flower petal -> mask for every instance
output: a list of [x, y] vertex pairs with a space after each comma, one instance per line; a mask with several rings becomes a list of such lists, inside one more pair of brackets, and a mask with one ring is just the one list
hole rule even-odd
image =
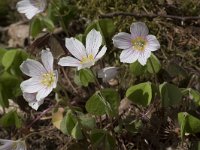
[[123, 50], [121, 54], [120, 55], [120, 61], [124, 63], [132, 63], [136, 61], [138, 59], [139, 55], [140, 52], [136, 50], [134, 50], [131, 48], [129, 49]]
[[76, 67], [80, 66], [80, 62], [81, 63], [78, 59], [76, 59], [70, 56], [66, 56], [68, 57], [64, 57], [59, 60], [58, 64], [61, 66], [72, 66]]
[[42, 62], [43, 63], [45, 68], [47, 71], [48, 72], [52, 72], [53, 70], [53, 56], [49, 49], [47, 50], [42, 50], [41, 54], [41, 58]]
[[159, 49], [160, 48], [160, 44], [156, 37], [153, 35], [149, 35], [146, 37], [147, 41], [147, 45], [145, 49], [148, 49], [150, 51], [155, 51]]
[[82, 43], [78, 40], [74, 38], [66, 38], [65, 41], [65, 45], [66, 47], [73, 56], [80, 60], [84, 57], [88, 57], [87, 56], [85, 48]]
[[95, 59], [96, 61], [102, 57], [106, 52], [107, 48], [106, 46], [103, 46], [101, 50], [99, 52], [95, 57]]
[[0, 139], [0, 150], [27, 150], [25, 141], [17, 140], [17, 141], [2, 139]]
[[88, 55], [92, 54], [94, 56], [98, 53], [99, 49], [100, 45], [101, 47], [102, 41], [102, 37], [100, 33], [101, 32], [99, 32], [94, 29], [92, 29], [88, 34], [86, 38], [86, 50]]
[[38, 11], [36, 10], [32, 10], [28, 12], [24, 15], [28, 18], [27, 19], [31, 20], [37, 13], [38, 15]]
[[34, 77], [41, 76], [41, 74], [46, 73], [46, 70], [45, 69], [40, 62], [30, 59], [27, 59], [27, 60], [23, 62], [20, 66], [21, 71], [25, 74], [31, 77]]
[[46, 87], [41, 89], [40, 89], [37, 94], [36, 96], [36, 100], [39, 101], [40, 101], [49, 95], [53, 89], [53, 87], [48, 88]]
[[40, 12], [39, 9], [32, 5], [29, 1], [25, 2], [23, 1], [21, 1], [17, 3], [17, 8], [18, 12], [22, 13], [26, 14], [25, 15], [28, 19], [32, 19], [33, 17], [34, 16], [38, 13]]
[[118, 67], [108, 67], [104, 68], [98, 71], [98, 78], [102, 78], [104, 83], [105, 82], [106, 82], [110, 80], [115, 77], [118, 73]]
[[36, 101], [36, 94], [38, 93], [28, 93], [24, 92], [23, 95], [24, 99], [28, 102], [31, 102]]
[[151, 51], [145, 51], [141, 53], [140, 53], [138, 58], [138, 62], [142, 65], [144, 66], [147, 62], [147, 61], [151, 54]]
[[33, 93], [37, 92], [44, 87], [41, 83], [41, 80], [38, 78], [30, 78], [30, 79], [23, 81], [20, 85], [21, 88], [23, 92], [29, 93]]
[[132, 46], [131, 41], [131, 35], [127, 33], [123, 32], [121, 32], [119, 33], [113, 37], [113, 40], [112, 38], [114, 46], [120, 49], [127, 49], [131, 47]]
[[133, 23], [130, 28], [130, 30], [132, 38], [134, 38], [140, 36], [147, 36], [149, 32], [149, 31], [145, 23], [141, 22], [135, 22], [137, 23]]
[[17, 7], [18, 12], [23, 13], [25, 14], [28, 19], [32, 19], [32, 17], [41, 12], [44, 11], [45, 8], [47, 4], [46, 0], [39, 0], [41, 1], [35, 0], [23, 0], [19, 2], [18, 2], [16, 7]]
[[27, 150], [27, 147], [25, 141], [22, 141], [18, 140], [17, 142], [17, 146], [16, 150]]
[[[18, 11], [21, 13], [26, 13], [27, 12], [27, 8], [33, 7], [30, 1], [31, 0], [21, 0], [23, 1], [19, 1], [16, 6]], [[35, 7], [34, 6], [34, 8], [35, 8]]]
[[39, 101], [36, 100], [36, 97], [37, 93], [23, 93], [23, 96], [25, 100], [29, 103], [29, 106], [36, 110], [37, 110], [40, 105], [43, 104], [44, 100], [42, 99]]
[[94, 61], [90, 61], [82, 64], [79, 66], [78, 65], [78, 70], [86, 68], [89, 68], [95, 64], [95, 59]]
[[14, 144], [15, 146], [15, 141], [12, 140], [0, 139], [0, 150], [9, 150], [13, 149]]
[[44, 100], [43, 99], [39, 101], [35, 101], [29, 102], [29, 106], [35, 110], [38, 110], [39, 106], [43, 104]]

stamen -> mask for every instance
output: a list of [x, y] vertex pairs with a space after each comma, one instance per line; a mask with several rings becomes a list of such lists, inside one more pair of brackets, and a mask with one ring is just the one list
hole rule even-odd
[[94, 60], [94, 58], [92, 54], [88, 55], [87, 57], [83, 57], [81, 61], [81, 64], [88, 63]]
[[143, 51], [145, 49], [146, 43], [147, 43], [145, 39], [141, 37], [137, 37], [137, 38], [131, 40], [131, 42], [133, 46], [134, 49], [139, 51]]
[[49, 87], [52, 86], [52, 85], [55, 81], [55, 76], [53, 72], [49, 72], [51, 73], [46, 73], [42, 75], [42, 79], [41, 83], [45, 86]]

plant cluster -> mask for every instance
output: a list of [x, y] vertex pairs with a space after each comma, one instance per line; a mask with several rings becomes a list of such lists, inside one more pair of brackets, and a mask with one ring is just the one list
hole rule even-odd
[[[30, 35], [34, 40], [27, 51], [19, 49], [0, 49], [0, 104], [3, 114], [0, 120], [0, 126], [7, 128], [11, 127], [23, 132], [18, 140], [14, 141], [10, 140], [0, 139], [0, 149], [26, 149], [26, 140], [35, 134], [30, 128], [37, 121], [46, 113], [50, 111], [53, 126], [63, 134], [71, 138], [70, 142], [62, 149], [104, 149], [108, 150], [113, 149], [161, 149], [169, 147], [178, 147], [173, 142], [174, 138], [180, 142], [184, 143], [185, 139], [198, 139], [198, 134], [200, 131], [200, 119], [198, 110], [200, 103], [200, 93], [189, 86], [185, 87], [179, 87], [171, 82], [159, 80], [158, 75], [165, 74], [161, 63], [154, 52], [162, 50], [162, 42], [161, 44], [154, 34], [153, 36], [144, 22], [134, 22], [130, 25], [130, 33], [126, 33], [126, 31], [120, 32], [112, 19], [99, 19], [88, 23], [84, 33], [71, 37], [68, 29], [72, 20], [76, 20], [78, 8], [72, 2], [65, 0], [22, 0], [17, 3], [17, 8], [18, 12], [24, 14], [31, 21], [30, 26]], [[19, 101], [25, 101], [20, 107], [24, 107], [28, 104], [33, 110], [41, 113], [28, 125], [16, 109], [7, 112], [7, 108], [11, 108], [9, 101], [12, 100], [20, 105]], [[176, 74], [182, 74], [183, 70], [180, 66], [172, 65], [170, 69]], [[159, 142], [163, 140], [166, 145], [157, 145], [157, 141], [150, 138], [159, 137]], [[191, 143], [190, 147], [198, 146], [198, 143]]]

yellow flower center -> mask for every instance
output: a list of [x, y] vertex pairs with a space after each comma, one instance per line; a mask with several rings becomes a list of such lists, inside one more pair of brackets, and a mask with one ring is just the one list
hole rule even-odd
[[94, 58], [92, 54], [88, 55], [87, 57], [83, 57], [81, 60], [81, 64], [88, 63], [94, 60]]
[[52, 85], [55, 81], [55, 76], [53, 72], [49, 72], [51, 73], [46, 73], [42, 75], [42, 79], [41, 83], [45, 86], [49, 87], [52, 86]]
[[131, 40], [131, 42], [133, 46], [134, 49], [139, 51], [143, 51], [145, 49], [146, 43], [147, 43], [145, 39], [141, 37], [137, 37], [137, 38]]

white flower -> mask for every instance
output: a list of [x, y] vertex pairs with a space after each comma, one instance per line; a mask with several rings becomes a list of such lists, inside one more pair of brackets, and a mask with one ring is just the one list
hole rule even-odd
[[33, 17], [34, 16], [39, 13], [43, 12], [45, 9], [47, 4], [46, 0], [22, 0], [18, 2], [16, 7], [17, 7], [18, 12], [23, 13], [25, 14], [28, 19], [32, 19]]
[[26, 150], [27, 149], [26, 146], [25, 141], [18, 140], [16, 141], [10, 140], [0, 139], [0, 150]]
[[44, 98], [48, 96], [53, 89], [54, 88], [55, 88], [57, 84], [58, 76], [57, 70], [53, 70], [53, 58], [52, 53], [48, 50], [42, 50], [41, 54], [41, 58], [43, 65], [39, 62], [31, 59], [28, 59], [21, 64], [20, 67], [21, 71], [25, 74], [31, 77], [31, 78], [27, 80], [22, 82], [20, 86], [22, 90], [23, 94], [24, 97], [29, 104], [33, 109], [37, 110], [39, 106], [43, 103]]
[[37, 101], [36, 97], [37, 93], [23, 93], [23, 96], [25, 100], [29, 103], [29, 106], [36, 110], [38, 109], [41, 104], [43, 104], [44, 100], [44, 99], [39, 100], [41, 101]]
[[118, 68], [116, 67], [106, 67], [98, 71], [98, 78], [102, 78], [103, 80], [103, 82], [107, 82], [115, 77], [118, 73]]
[[138, 60], [141, 65], [145, 65], [147, 61], [151, 54], [151, 51], [155, 51], [159, 49], [160, 47], [160, 45], [158, 41], [154, 35], [148, 35], [149, 31], [145, 23], [139, 22], [135, 23], [133, 23], [130, 28], [130, 30], [131, 34], [130, 34], [123, 32], [119, 33], [113, 37], [113, 40], [114, 46], [120, 49], [123, 49], [122, 53], [120, 55], [120, 61], [126, 63], [132, 63]]
[[65, 41], [65, 45], [69, 51], [74, 57], [69, 56], [61, 58], [58, 63], [59, 65], [64, 66], [73, 66], [78, 68], [78, 70], [82, 69], [83, 68], [89, 68], [93, 65], [94, 65], [96, 61], [102, 57], [105, 53], [107, 49], [106, 46], [103, 46], [99, 52], [99, 49], [102, 44], [102, 38], [101, 34], [94, 29], [88, 33], [88, 34], [86, 38], [86, 49], [84, 46], [81, 42], [74, 38], [66, 38]]

